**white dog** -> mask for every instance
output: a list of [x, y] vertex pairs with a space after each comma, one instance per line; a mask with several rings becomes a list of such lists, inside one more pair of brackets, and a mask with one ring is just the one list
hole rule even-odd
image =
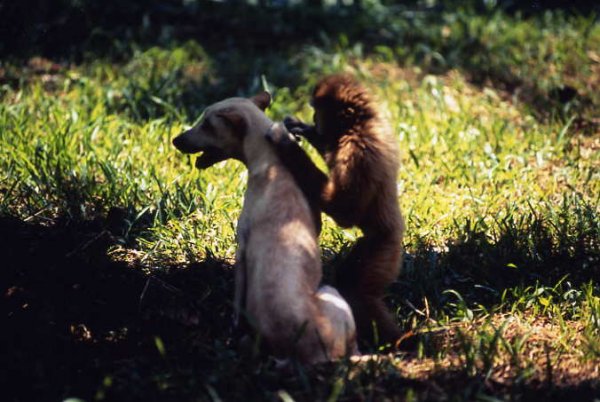
[[347, 303], [334, 288], [327, 286], [318, 288], [322, 277], [320, 255], [314, 221], [306, 199], [264, 135], [274, 124], [263, 112], [270, 103], [270, 95], [265, 92], [250, 99], [230, 98], [207, 107], [201, 122], [193, 128], [181, 134], [173, 140], [174, 147], [185, 153], [204, 152], [196, 159], [196, 167], [203, 169], [228, 158], [240, 160], [248, 169], [248, 183], [243, 206], [237, 229], [238, 249], [236, 255], [235, 297], [236, 323], [242, 308], [246, 311], [275, 355], [283, 357], [295, 356], [303, 363], [315, 363], [357, 353], [354, 317]]

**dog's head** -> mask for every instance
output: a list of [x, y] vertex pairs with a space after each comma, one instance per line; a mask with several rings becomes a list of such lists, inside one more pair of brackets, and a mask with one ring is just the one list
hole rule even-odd
[[208, 168], [218, 162], [231, 158], [243, 161], [243, 141], [250, 125], [254, 124], [258, 117], [265, 119], [262, 112], [270, 105], [271, 97], [267, 92], [263, 92], [251, 98], [230, 98], [212, 105], [207, 108], [201, 121], [194, 127], [184, 132], [173, 139], [173, 144], [179, 151], [189, 154], [203, 152], [196, 160], [196, 167], [200, 169]]

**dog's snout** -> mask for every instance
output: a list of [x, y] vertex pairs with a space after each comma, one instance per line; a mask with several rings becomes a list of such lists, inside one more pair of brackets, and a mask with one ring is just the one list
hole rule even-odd
[[176, 148], [180, 148], [179, 147], [181, 143], [181, 136], [179, 135], [174, 138], [173, 137], [172, 143]]
[[190, 132], [189, 130], [180, 134], [171, 141], [175, 148], [184, 153], [193, 153], [201, 151], [197, 146], [194, 146], [190, 140]]

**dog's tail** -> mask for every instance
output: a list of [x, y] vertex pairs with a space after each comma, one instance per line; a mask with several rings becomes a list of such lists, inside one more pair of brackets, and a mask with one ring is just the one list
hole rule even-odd
[[346, 355], [353, 355], [358, 353], [356, 338], [356, 326], [352, 311], [349, 305], [336, 289], [330, 286], [324, 285], [318, 290], [316, 295], [320, 309], [324, 317], [329, 321], [332, 328], [332, 335], [334, 358], [340, 357]]
[[319, 288], [314, 297], [314, 311], [311, 315], [311, 322], [305, 327], [302, 335], [298, 340], [298, 352], [300, 360], [310, 363], [314, 363], [341, 358], [345, 356], [358, 354], [356, 339], [356, 327], [353, 315], [350, 307], [336, 289], [330, 286], [324, 286]]

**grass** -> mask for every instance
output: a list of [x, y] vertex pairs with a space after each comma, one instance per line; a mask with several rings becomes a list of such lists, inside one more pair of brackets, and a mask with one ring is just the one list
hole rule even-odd
[[[147, 48], [132, 46], [119, 61], [93, 57], [76, 64], [37, 58], [1, 62], [0, 145], [0, 249], [4, 257], [1, 272], [5, 301], [4, 326], [10, 342], [4, 342], [7, 400], [81, 398], [85, 400], [144, 399], [255, 400], [461, 400], [598, 398], [600, 353], [600, 163], [598, 117], [600, 26], [592, 19], [552, 13], [528, 19], [501, 13], [473, 14], [463, 10], [406, 19], [372, 11], [386, 29], [377, 39], [354, 42], [352, 32], [314, 44], [269, 52], [254, 60], [255, 72], [233, 62], [248, 57], [240, 48], [218, 53], [191, 41]], [[399, 138], [402, 166], [398, 176], [399, 200], [407, 221], [406, 256], [401, 277], [390, 288], [388, 300], [404, 330], [414, 332], [411, 352], [367, 358], [360, 362], [343, 361], [312, 368], [295, 367], [283, 374], [269, 357], [242, 341], [230, 324], [235, 225], [241, 208], [247, 173], [239, 163], [228, 161], [202, 172], [193, 169], [193, 158], [176, 153], [169, 140], [197, 119], [205, 105], [227, 95], [249, 95], [267, 84], [276, 98], [268, 113], [275, 120], [292, 113], [309, 120], [308, 94], [320, 75], [341, 69], [357, 73], [380, 100]], [[321, 240], [326, 279], [340, 264], [359, 232], [340, 229], [326, 218]]]

